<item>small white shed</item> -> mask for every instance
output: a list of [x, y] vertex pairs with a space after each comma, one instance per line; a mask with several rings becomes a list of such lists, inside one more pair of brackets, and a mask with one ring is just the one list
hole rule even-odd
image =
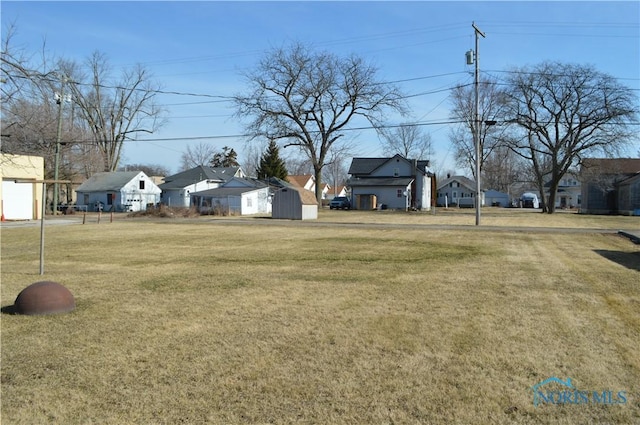
[[277, 219], [307, 220], [318, 218], [318, 203], [313, 192], [301, 188], [289, 187], [285, 187], [278, 190], [274, 193], [272, 207], [272, 218]]

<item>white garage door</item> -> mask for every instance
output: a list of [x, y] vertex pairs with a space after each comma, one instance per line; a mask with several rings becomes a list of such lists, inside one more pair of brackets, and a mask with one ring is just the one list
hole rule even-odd
[[6, 220], [28, 220], [33, 219], [33, 184], [29, 183], [16, 183], [12, 181], [2, 181], [3, 212]]

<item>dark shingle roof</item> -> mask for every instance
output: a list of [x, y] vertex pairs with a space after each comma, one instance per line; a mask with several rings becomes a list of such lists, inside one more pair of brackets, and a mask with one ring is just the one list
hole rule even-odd
[[211, 180], [223, 183], [233, 178], [238, 171], [240, 167], [215, 167], [200, 166], [169, 176], [165, 177], [165, 183], [161, 184], [159, 187], [164, 190], [171, 189], [179, 189], [204, 180]]
[[[403, 157], [404, 156], [398, 154], [392, 157], [378, 158], [353, 158], [350, 168], [348, 173], [352, 175], [369, 175], [378, 168], [394, 158], [399, 158], [410, 163], [414, 161]], [[426, 173], [425, 169], [429, 166], [429, 160], [418, 160], [416, 164], [418, 168], [422, 173]]]
[[438, 190], [439, 190], [445, 187], [450, 183], [456, 181], [460, 183], [464, 186], [471, 190], [475, 191], [476, 187], [475, 188], [476, 183], [475, 181], [463, 176], [453, 176], [444, 180], [438, 184]]
[[412, 183], [414, 180], [413, 178], [403, 177], [393, 178], [395, 177], [386, 177], [382, 178], [354, 178], [350, 179], [348, 183], [352, 187], [375, 186], [385, 186], [389, 187], [400, 186], [405, 187]]

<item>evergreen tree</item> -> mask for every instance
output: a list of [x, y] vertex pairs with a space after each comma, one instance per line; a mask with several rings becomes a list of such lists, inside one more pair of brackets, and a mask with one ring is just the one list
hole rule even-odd
[[279, 148], [277, 144], [274, 140], [271, 140], [266, 152], [261, 157], [259, 166], [257, 172], [257, 177], [260, 178], [267, 179], [271, 177], [276, 177], [280, 179], [285, 180], [288, 174], [284, 161], [279, 154]]

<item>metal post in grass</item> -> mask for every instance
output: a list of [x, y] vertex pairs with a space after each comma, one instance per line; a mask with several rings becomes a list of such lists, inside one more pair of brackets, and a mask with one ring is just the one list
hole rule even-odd
[[40, 258], [39, 271], [40, 275], [44, 275], [44, 239], [45, 241], [44, 221], [46, 210], [46, 187], [47, 183], [52, 183], [56, 184], [63, 183], [70, 183], [70, 180], [39, 180], [21, 179], [17, 179], [13, 181], [16, 183], [32, 183], [30, 184], [41, 183], [42, 185], [42, 197], [43, 199], [41, 208], [41, 212], [40, 247]]

